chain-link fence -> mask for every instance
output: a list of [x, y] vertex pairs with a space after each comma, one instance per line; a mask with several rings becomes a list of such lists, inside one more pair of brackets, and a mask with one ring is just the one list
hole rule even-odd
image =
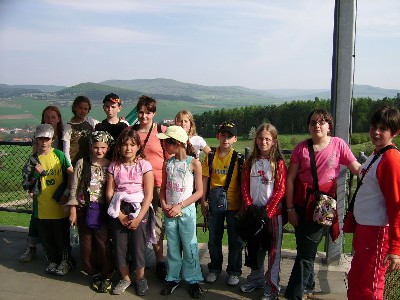
[[32, 142], [5, 142], [1, 141], [0, 144], [0, 211], [22, 212], [27, 213], [31, 213], [32, 200], [28, 195], [26, 191], [23, 190], [22, 185], [22, 169], [32, 151]]
[[396, 300], [400, 299], [400, 271], [396, 271], [386, 274], [385, 286], [384, 297], [385, 300]]

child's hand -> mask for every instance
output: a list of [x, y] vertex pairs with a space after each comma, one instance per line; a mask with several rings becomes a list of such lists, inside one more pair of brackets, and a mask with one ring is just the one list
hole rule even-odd
[[35, 171], [39, 174], [40, 174], [44, 171], [43, 167], [39, 164], [36, 164], [35, 169]]
[[205, 201], [201, 201], [201, 206], [202, 214], [204, 218], [207, 218], [208, 214], [208, 203]]
[[162, 207], [163, 211], [166, 216], [170, 217], [170, 211], [172, 207], [172, 205], [167, 204]]
[[120, 213], [118, 217], [118, 218], [123, 226], [127, 226], [130, 220], [129, 221], [129, 217], [121, 212]]
[[140, 224], [140, 222], [138, 218], [134, 218], [134, 219], [129, 220], [127, 224], [126, 223], [126, 227], [130, 230], [136, 230]]
[[173, 217], [173, 218], [182, 216], [182, 212], [181, 210], [182, 206], [179, 204], [177, 204], [173, 206], [169, 211], [170, 216]]

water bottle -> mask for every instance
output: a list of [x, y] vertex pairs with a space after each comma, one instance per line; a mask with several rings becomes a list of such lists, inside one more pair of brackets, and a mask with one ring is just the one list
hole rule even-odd
[[76, 247], [79, 246], [79, 238], [78, 229], [75, 225], [71, 225], [70, 230], [70, 244], [72, 247]]

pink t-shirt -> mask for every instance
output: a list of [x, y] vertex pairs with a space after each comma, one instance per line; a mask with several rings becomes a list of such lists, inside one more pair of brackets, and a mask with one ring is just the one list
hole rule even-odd
[[[157, 126], [155, 122], [153, 128], [145, 147], [144, 151], [146, 158], [151, 164], [153, 168], [154, 174], [154, 183], [155, 187], [161, 187], [162, 179], [162, 169], [164, 160], [169, 158], [170, 156], [166, 154], [166, 157], [164, 158], [164, 155], [160, 140], [156, 137], [157, 131]], [[138, 135], [139, 135], [141, 140], [141, 144], [143, 145], [146, 138], [148, 134], [147, 132], [143, 132], [137, 131]], [[161, 126], [161, 132], [165, 132], [167, 126]]]
[[[327, 147], [320, 151], [314, 151], [317, 169], [318, 182], [320, 186], [329, 182], [334, 182], [339, 174], [341, 164], [347, 167], [351, 163], [355, 161], [356, 159], [349, 147], [343, 139], [336, 137], [331, 137], [330, 141]], [[313, 181], [310, 162], [310, 158], [308, 148], [308, 139], [299, 143], [292, 152], [290, 162], [292, 164], [299, 164], [298, 175], [297, 175], [301, 182], [313, 185]]]
[[123, 164], [119, 165], [115, 162], [112, 162], [108, 168], [108, 172], [114, 176], [115, 186], [115, 192], [125, 192], [129, 194], [135, 193], [143, 191], [143, 175], [149, 171], [153, 169], [151, 164], [146, 160], [142, 159], [138, 159], [136, 164], [131, 165], [127, 165]]

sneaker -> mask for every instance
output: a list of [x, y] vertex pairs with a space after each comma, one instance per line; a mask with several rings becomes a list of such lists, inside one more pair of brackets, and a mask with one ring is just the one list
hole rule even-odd
[[49, 274], [55, 274], [56, 271], [58, 266], [56, 263], [50, 263], [45, 270], [46, 273]]
[[136, 294], [139, 296], [145, 296], [148, 292], [149, 289], [148, 286], [147, 280], [144, 278], [141, 279], [136, 281]]
[[174, 290], [179, 286], [179, 282], [171, 281], [166, 281], [166, 282], [165, 286], [161, 292], [161, 295], [171, 295]]
[[210, 272], [206, 277], [206, 282], [211, 283], [215, 282], [219, 276], [220, 275], [212, 272]]
[[203, 293], [203, 291], [199, 284], [200, 283], [193, 283], [195, 284], [190, 284], [190, 296], [191, 294], [192, 298], [196, 298], [196, 299], [201, 297]]
[[111, 288], [112, 282], [110, 278], [103, 278], [103, 279], [100, 286], [99, 287], [98, 292], [101, 293], [107, 293], [111, 291]]
[[234, 275], [230, 275], [228, 279], [228, 285], [232, 286], [236, 286], [239, 282], [240, 280], [238, 276]]
[[246, 282], [246, 283], [240, 286], [240, 288], [241, 292], [246, 293], [250, 293], [254, 291], [255, 289], [259, 289], [264, 288], [264, 284], [260, 284], [255, 282]]
[[97, 274], [92, 277], [92, 287], [94, 291], [99, 292], [99, 289], [103, 280], [102, 276], [99, 274]]
[[313, 289], [305, 289], [304, 292], [303, 299], [313, 299], [314, 297], [315, 290]]
[[65, 260], [63, 260], [58, 266], [56, 270], [55, 271], [55, 275], [61, 276], [65, 275], [71, 270], [71, 266], [69, 262]]
[[19, 259], [20, 262], [28, 262], [32, 260], [35, 257], [36, 253], [36, 247], [27, 247], [26, 251], [24, 253]]
[[164, 280], [166, 279], [167, 272], [166, 267], [166, 263], [164, 262], [157, 262], [156, 265], [156, 272], [157, 276], [159, 279]]
[[121, 279], [116, 286], [115, 285], [112, 291], [112, 294], [115, 295], [119, 295], [123, 293], [131, 284], [131, 282], [132, 281], [128, 280]]
[[275, 300], [279, 299], [277, 295], [272, 294], [264, 293], [260, 300]]

